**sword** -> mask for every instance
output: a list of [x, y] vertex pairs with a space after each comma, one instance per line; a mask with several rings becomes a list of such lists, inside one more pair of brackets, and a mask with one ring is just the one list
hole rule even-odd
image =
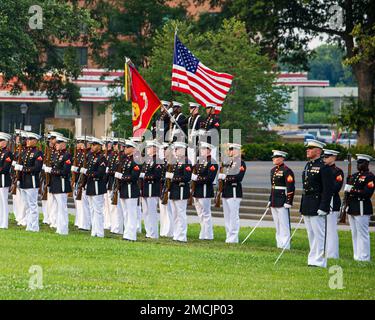
[[283, 254], [286, 249], [287, 246], [290, 242], [300, 225], [303, 219], [303, 217], [302, 215], [292, 235], [290, 236], [288, 240], [284, 246], [283, 250], [282, 251], [276, 260], [274, 264], [275, 266]]
[[259, 225], [267, 213], [270, 207], [267, 207], [265, 211], [260, 219], [255, 226], [250, 232], [247, 236], [243, 241], [241, 244], [243, 244], [245, 241], [246, 243], [246, 241], [256, 229]]

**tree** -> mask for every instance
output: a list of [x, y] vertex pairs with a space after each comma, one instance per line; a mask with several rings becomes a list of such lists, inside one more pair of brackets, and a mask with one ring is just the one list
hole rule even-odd
[[[312, 38], [324, 34], [328, 35], [328, 42], [335, 42], [344, 48], [346, 61], [351, 65], [354, 75], [358, 84], [359, 106], [365, 109], [365, 113], [375, 114], [374, 100], [375, 84], [375, 48], [374, 44], [375, 28], [375, 0], [310, 0], [306, 1], [294, 0], [211, 0], [211, 5], [219, 5], [223, 8], [222, 12], [223, 16], [236, 16], [245, 22], [250, 38], [260, 44], [264, 50], [268, 52], [273, 59], [289, 63], [296, 68], [308, 69], [308, 58], [311, 52], [308, 48], [308, 44]], [[368, 121], [364, 126], [360, 128], [358, 141], [359, 145], [374, 144], [374, 121]], [[195, 0], [200, 3], [205, 0]]]
[[93, 5], [93, 12], [97, 20], [101, 21], [101, 29], [106, 31], [100, 34], [92, 43], [94, 58], [100, 65], [112, 69], [123, 68], [125, 56], [130, 57], [135, 64], [142, 66], [147, 66], [148, 62], [148, 57], [153, 46], [152, 39], [156, 31], [162, 27], [169, 19], [186, 19], [186, 10], [182, 4], [175, 7], [168, 5], [166, 0], [115, 0], [110, 2], [105, 0], [92, 1]]
[[308, 77], [311, 79], [318, 79], [329, 80], [331, 86], [356, 86], [352, 71], [350, 67], [344, 65], [343, 60], [344, 52], [339, 46], [335, 45], [328, 45], [324, 44], [315, 49], [315, 54], [310, 58], [309, 63], [309, 70]]
[[[173, 57], [173, 45], [175, 28], [178, 27], [178, 33], [181, 40], [204, 64], [217, 71], [231, 73], [234, 77], [231, 91], [227, 97], [221, 114], [222, 128], [235, 128], [242, 129], [243, 136], [247, 137], [250, 133], [267, 125], [271, 122], [280, 123], [287, 111], [282, 107], [289, 101], [288, 88], [281, 86], [273, 86], [277, 75], [272, 72], [272, 62], [265, 56], [260, 55], [258, 47], [249, 43], [244, 24], [234, 19], [224, 20], [220, 29], [216, 32], [209, 31], [204, 33], [193, 32], [194, 27], [192, 23], [172, 21], [167, 22], [161, 31], [157, 31], [154, 40], [154, 46], [151, 54], [149, 67], [140, 69], [142, 75], [161, 99], [168, 100], [177, 100], [183, 102], [186, 107], [189, 101], [194, 101], [191, 96], [171, 90], [171, 73]], [[131, 110], [129, 105], [123, 103], [123, 110]]]
[[[1, 0], [0, 5], [0, 71], [5, 85], [10, 83], [12, 94], [19, 94], [25, 85], [29, 90], [46, 92], [49, 98], [55, 101], [59, 99], [68, 99], [74, 106], [78, 106], [79, 90], [69, 79], [77, 78], [81, 71], [75, 50], [68, 45], [79, 41], [86, 44], [97, 26], [89, 11], [79, 7], [77, 1], [65, 1], [61, 0], [39, 1], [39, 7], [35, 7], [35, 1], [31, 0]], [[62, 57], [55, 46], [61, 43], [68, 47]]]

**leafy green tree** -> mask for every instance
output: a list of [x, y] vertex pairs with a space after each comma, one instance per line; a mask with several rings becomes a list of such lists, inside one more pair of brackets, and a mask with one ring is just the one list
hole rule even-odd
[[[187, 112], [187, 103], [194, 100], [192, 96], [171, 90], [171, 75], [173, 56], [174, 33], [177, 26], [180, 39], [204, 64], [216, 71], [229, 73], [235, 76], [231, 90], [224, 104], [221, 114], [222, 128], [235, 128], [242, 129], [243, 137], [247, 137], [252, 133], [265, 127], [271, 122], [280, 123], [288, 111], [283, 107], [289, 100], [288, 89], [283, 86], [273, 86], [277, 75], [272, 72], [272, 63], [266, 56], [259, 54], [259, 48], [249, 42], [244, 23], [231, 19], [224, 21], [220, 29], [214, 32], [210, 31], [199, 33], [193, 31], [194, 27], [192, 23], [169, 21], [161, 31], [157, 31], [154, 40], [154, 46], [150, 58], [149, 68], [142, 68], [140, 71], [160, 99], [180, 101], [184, 103]], [[131, 109], [123, 103], [123, 110]]]
[[343, 62], [344, 58], [344, 54], [343, 49], [336, 45], [330, 45], [324, 44], [315, 49], [315, 53], [309, 61], [309, 70], [308, 77], [311, 79], [318, 79], [329, 80], [331, 86], [356, 86], [356, 84], [350, 67], [346, 66]]
[[113, 1], [101, 0], [92, 1], [92, 10], [97, 20], [101, 21], [101, 29], [105, 30], [92, 42], [92, 46], [95, 60], [102, 66], [112, 69], [123, 68], [125, 57], [131, 58], [134, 63], [140, 66], [147, 66], [148, 62], [148, 57], [151, 51], [153, 44], [152, 39], [156, 31], [160, 28], [170, 19], [186, 19], [186, 10], [182, 4], [175, 7], [171, 7], [166, 0], [115, 0]]
[[[56, 47], [60, 42], [67, 46], [75, 42], [87, 43], [97, 26], [95, 20], [90, 16], [90, 12], [86, 9], [79, 7], [77, 1], [50, 0], [46, 1], [22, 0], [15, 1], [11, 0], [1, 0], [0, 5], [0, 72], [5, 82], [13, 81], [11, 90], [12, 94], [19, 94], [24, 84], [29, 90], [46, 92], [49, 98], [55, 101], [59, 99], [68, 99], [74, 106], [78, 106], [79, 90], [69, 79], [77, 78], [82, 68], [77, 61], [76, 51], [71, 48], [66, 50], [63, 56], [58, 54]], [[41, 7], [42, 11], [30, 11], [36, 3]]]
[[[212, 6], [220, 5], [222, 9], [222, 15], [226, 17], [235, 16], [245, 22], [250, 38], [261, 45], [263, 51], [268, 53], [272, 59], [287, 63], [295, 69], [308, 69], [308, 58], [312, 51], [307, 47], [312, 38], [325, 34], [329, 37], [327, 42], [338, 43], [345, 51], [345, 62], [351, 66], [358, 85], [358, 96], [360, 108], [364, 108], [365, 112], [370, 111], [375, 114], [374, 94], [375, 88], [375, 0], [309, 0], [305, 1], [295, 0], [210, 0]], [[373, 121], [369, 121], [360, 129], [358, 143], [362, 145], [374, 145], [374, 130]], [[204, 3], [204, 0], [196, 0], [196, 2]]]

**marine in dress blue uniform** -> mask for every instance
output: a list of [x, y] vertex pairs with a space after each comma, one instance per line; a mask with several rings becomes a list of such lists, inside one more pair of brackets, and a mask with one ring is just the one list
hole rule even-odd
[[12, 137], [8, 134], [0, 131], [0, 193], [0, 229], [8, 229], [9, 213], [9, 207], [8, 202], [9, 188], [11, 185], [11, 181], [10, 172], [12, 164], [13, 158], [13, 154], [8, 148], [8, 144]]

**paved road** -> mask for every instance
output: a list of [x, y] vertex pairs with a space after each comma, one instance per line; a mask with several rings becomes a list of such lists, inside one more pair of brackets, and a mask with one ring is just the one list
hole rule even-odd
[[[255, 187], [270, 188], [270, 171], [273, 166], [272, 161], [250, 161], [246, 163], [247, 169], [243, 183], [244, 186], [249, 187]], [[286, 161], [286, 164], [294, 171], [296, 182], [296, 187], [300, 189], [302, 188], [302, 172], [306, 163], [301, 161]], [[344, 170], [345, 176], [347, 173], [347, 161], [337, 161], [337, 166]], [[352, 162], [352, 169], [354, 173], [356, 170], [356, 162]], [[375, 164], [371, 164], [370, 169], [373, 172], [375, 172]]]

